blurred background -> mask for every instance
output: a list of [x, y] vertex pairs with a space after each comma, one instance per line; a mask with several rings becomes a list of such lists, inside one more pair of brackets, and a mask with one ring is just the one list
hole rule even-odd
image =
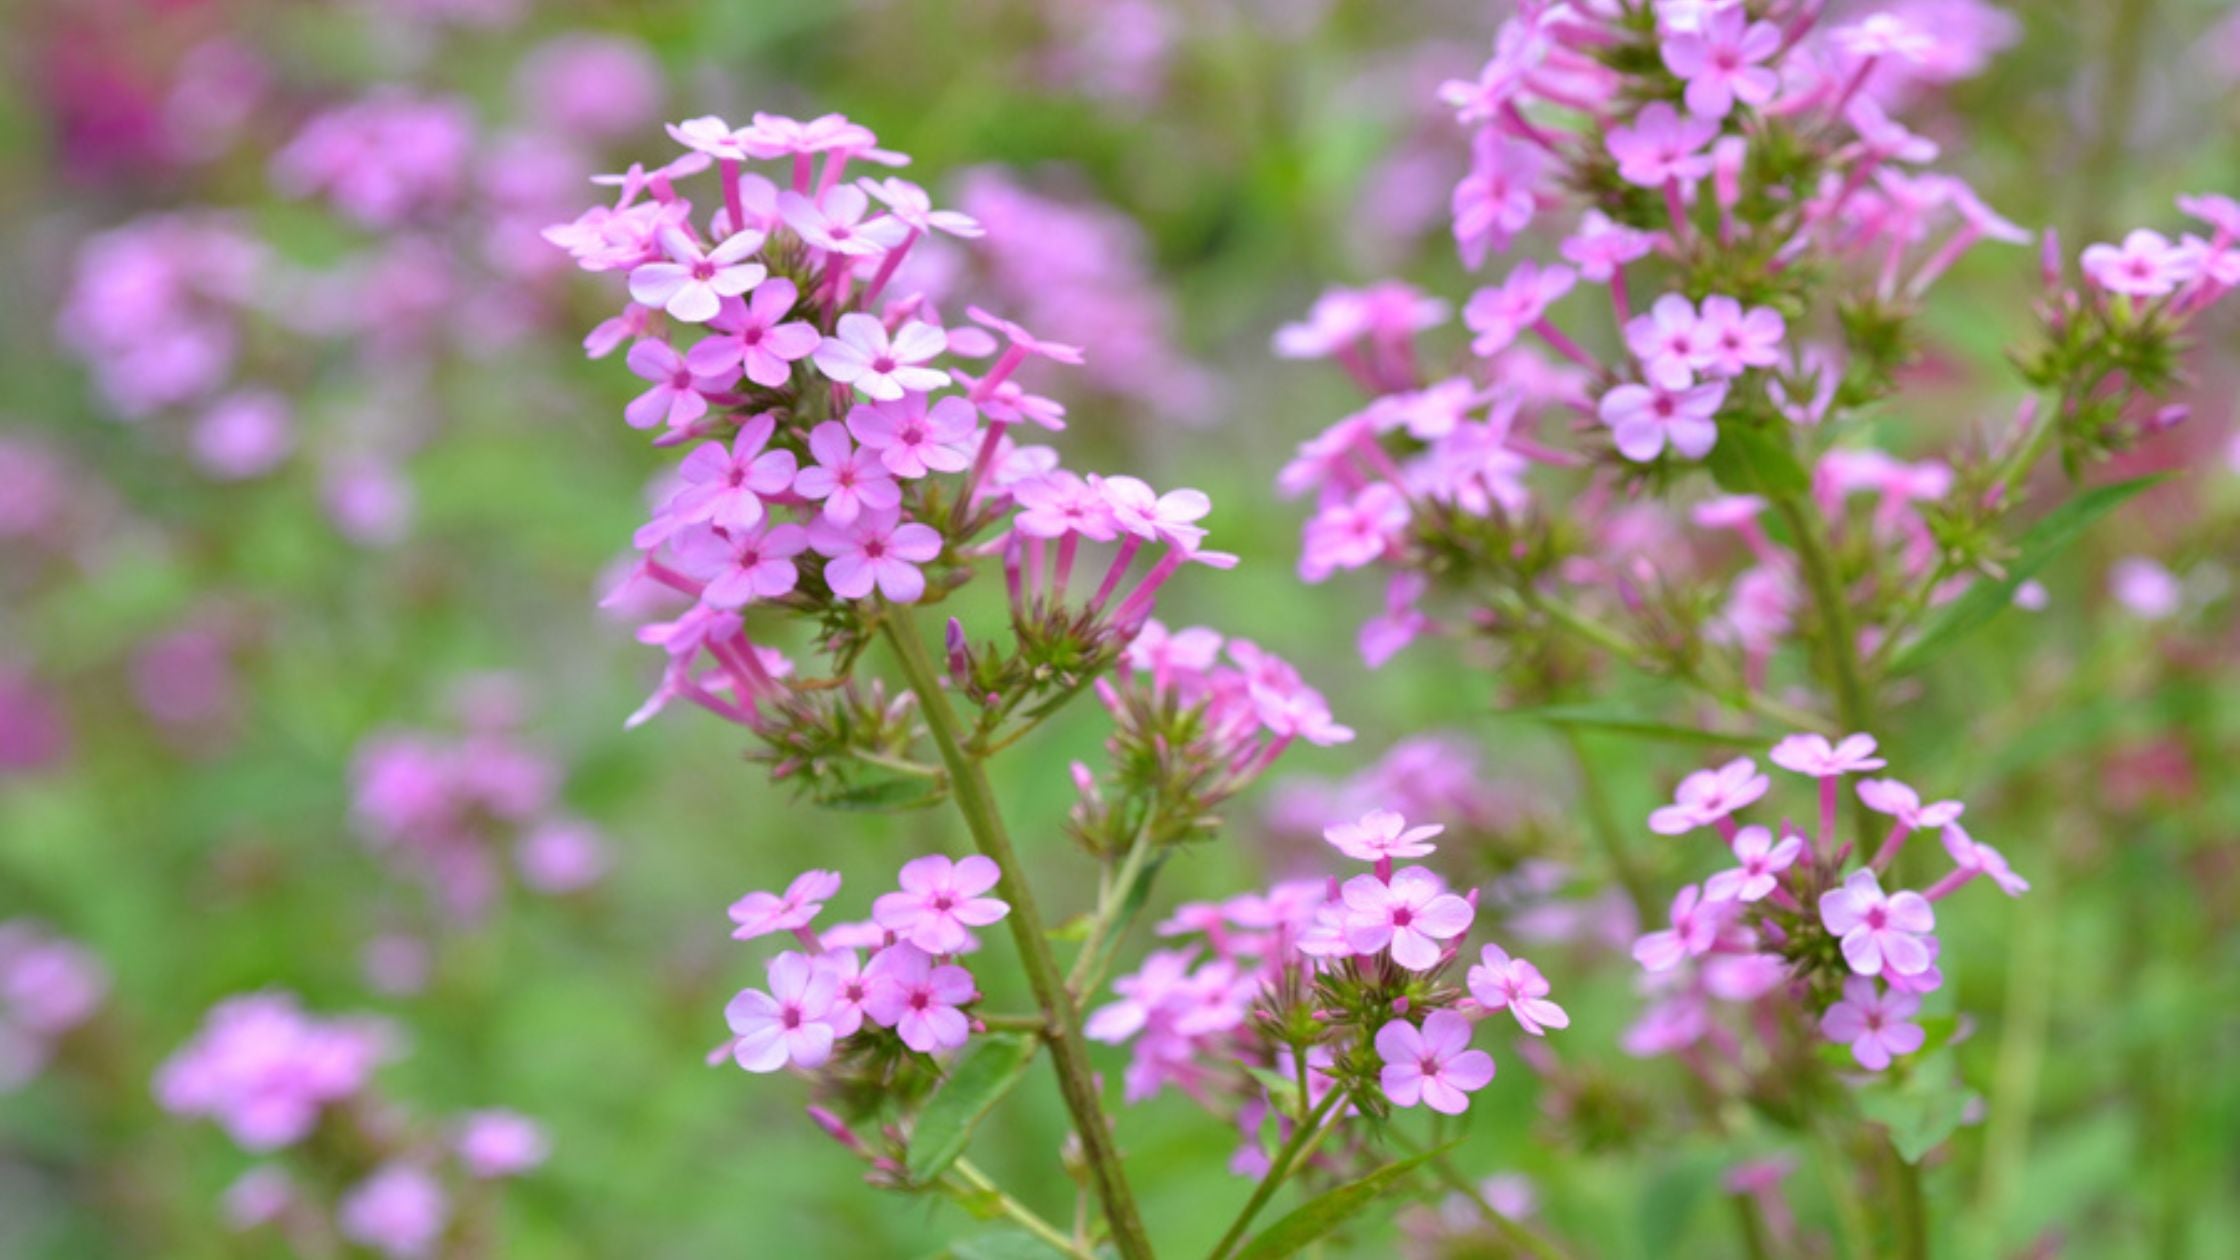
[[[858, 1162], [802, 1119], [800, 1085], [702, 1065], [731, 992], [760, 978], [722, 910], [812, 864], [839, 868], [865, 897], [905, 856], [953, 841], [945, 814], [825, 816], [762, 781], [731, 731], [686, 712], [625, 732], [660, 663], [597, 607], [663, 459], [619, 421], [634, 380], [579, 345], [617, 301], [536, 235], [604, 195], [587, 177], [669, 157], [664, 119], [843, 112], [915, 159], [912, 176], [992, 229], [985, 249], [951, 255], [985, 305], [1099, 353], [1067, 386], [1069, 462], [1209, 492], [1215, 545], [1245, 557], [1235, 573], [1178, 580], [1162, 615], [1251, 637], [1296, 661], [1362, 741], [1286, 759], [1290, 783], [1243, 801], [1225, 839], [1169, 866], [1159, 908], [1286, 874], [1318, 803], [1400, 740], [1447, 739], [1474, 759], [1470, 862], [1491, 880], [1538, 858], [1594, 873], [1579, 784], [1549, 731], [1501, 717], [1502, 680], [1440, 643], [1367, 671], [1351, 639], [1381, 597], [1371, 582], [1302, 586], [1292, 574], [1299, 514], [1270, 485], [1292, 447], [1357, 403], [1334, 367], [1276, 362], [1267, 339], [1326, 287], [1402, 275], [1455, 302], [1471, 289], [1446, 236], [1446, 196], [1468, 156], [1435, 87], [1478, 67], [1507, 5], [1351, 0], [677, 0], [539, 5], [527, 0], [14, 0], [0, 58], [0, 869], [0, 968], [60, 941], [68, 985], [0, 973], [0, 1257], [290, 1255], [273, 1230], [239, 1230], [253, 1157], [217, 1127], [159, 1107], [156, 1073], [228, 996], [284, 990], [319, 1017], [378, 1016], [393, 1044], [378, 1089], [407, 1126], [503, 1107], [543, 1126], [550, 1159], [472, 1206], [479, 1255], [972, 1257], [987, 1226], [944, 1204], [866, 1190]], [[1970, 821], [2038, 884], [2031, 897], [1949, 917], [1947, 969], [1974, 1024], [1958, 1053], [1981, 1100], [1929, 1187], [1954, 1255], [2240, 1256], [2240, 649], [2231, 584], [2240, 549], [2234, 314], [2221, 311], [2191, 356], [2190, 419], [2116, 472], [2184, 469], [2055, 564], [2044, 610], [2009, 615], [1940, 665], [1888, 735], [1916, 777], [1966, 795]], [[2076, 247], [2142, 223], [2172, 228], [2178, 191], [2240, 192], [2240, 19], [2203, 0], [1984, 4], [1986, 61], [1918, 121], [1993, 206]], [[1622, 957], [1588, 939], [1535, 952], [1573, 1012], [1559, 1090], [1507, 1055], [1460, 1155], [1465, 1168], [1525, 1176], [1550, 1227], [1596, 1257], [1731, 1255], [1719, 1179], [1737, 1159], [1780, 1154], [1747, 1123], [1714, 1145], [1659, 1108], [1680, 1091], [1617, 1048], [1636, 1005]], [[2026, 339], [2035, 258], [1980, 248], [1944, 286], [1904, 414], [1878, 415], [1876, 436], [1900, 453], [1934, 453], [2020, 399], [2003, 354]], [[1202, 1252], [1241, 1200], [1229, 1128], [1173, 1094], [1122, 1111], [1118, 1130], [1162, 1250]], [[1098, 715], [1079, 712], [999, 767], [1036, 881], [1067, 912], [1066, 762], [1096, 748]], [[974, 1158], [1051, 1217], [1070, 1217], [1054, 1089], [1019, 1090], [974, 1146]], [[1707, 750], [1589, 735], [1607, 808], [1633, 826]], [[1821, 1211], [1809, 1150], [1789, 1190], [1803, 1212]], [[337, 165], [318, 127], [357, 134], [363, 157]], [[1331, 1254], [1392, 1255], [1391, 1231], [1371, 1230]], [[456, 798], [426, 799], [431, 765], [463, 771]], [[1016, 1009], [1019, 980], [998, 965], [981, 982]], [[1639, 861], [1679, 863], [1639, 832]]]

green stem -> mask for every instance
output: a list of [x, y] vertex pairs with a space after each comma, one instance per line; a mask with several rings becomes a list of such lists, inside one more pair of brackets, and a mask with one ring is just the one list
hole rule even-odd
[[1151, 1260], [1153, 1251], [1125, 1177], [1117, 1147], [1109, 1129], [1082, 1033], [1079, 1012], [1064, 984], [1022, 866], [1008, 836], [981, 762], [964, 751], [958, 720], [908, 608], [892, 606], [880, 623], [950, 776], [951, 795], [979, 851], [996, 863], [1001, 874], [997, 892], [1012, 908], [1007, 921], [1038, 1008], [1047, 1022], [1046, 1037], [1065, 1104], [1073, 1120], [1115, 1244], [1123, 1260]]
[[1772, 502], [1787, 526], [1817, 612], [1823, 639], [1823, 652], [1837, 710], [1845, 734], [1871, 730], [1871, 708], [1862, 677], [1856, 632], [1841, 578], [1804, 501], [1796, 496], [1781, 496]]
[[1885, 1153], [1891, 1168], [1897, 1207], [1896, 1223], [1898, 1254], [1906, 1260], [1925, 1260], [1928, 1255], [1925, 1206], [1919, 1167], [1904, 1159], [1893, 1146], [1886, 1145]]
[[1253, 1220], [1286, 1179], [1295, 1165], [1307, 1157], [1332, 1126], [1327, 1123], [1330, 1113], [1345, 1096], [1345, 1090], [1333, 1087], [1303, 1123], [1298, 1124], [1230, 1226], [1208, 1255], [1208, 1260], [1223, 1260], [1242, 1239]]
[[1121, 922], [1132, 900], [1134, 886], [1143, 876], [1152, 848], [1148, 822], [1137, 834], [1097, 912], [1097, 917], [1068, 977], [1067, 986], [1078, 1002], [1101, 984], [1109, 964], [1111, 949], [1128, 926]]
[[1484, 1196], [1480, 1188], [1461, 1175], [1447, 1154], [1441, 1153], [1431, 1158], [1431, 1166], [1442, 1182], [1462, 1194], [1477, 1206], [1484, 1219], [1493, 1226], [1511, 1248], [1542, 1260], [1565, 1260], [1565, 1252], [1535, 1231], [1499, 1212]]
[[1835, 1206], [1840, 1236], [1844, 1239], [1844, 1252], [1854, 1260], [1873, 1260], [1876, 1255], [1866, 1210], [1850, 1174], [1850, 1161], [1821, 1125], [1815, 1123], [1808, 1126], [1823, 1177]]
[[1041, 1241], [1072, 1260], [1094, 1260], [1093, 1255], [1077, 1245], [1073, 1239], [996, 1185], [991, 1178], [965, 1158], [959, 1157], [949, 1171], [962, 1182], [966, 1193], [992, 1202], [997, 1209]]
[[1582, 736], [1573, 728], [1565, 727], [1562, 732], [1576, 766], [1581, 798], [1589, 819], [1590, 829], [1603, 849], [1607, 859], [1633, 905], [1639, 921], [1647, 925], [1657, 919], [1656, 904], [1645, 877], [1634, 862], [1624, 839], [1624, 832], [1614, 815]]

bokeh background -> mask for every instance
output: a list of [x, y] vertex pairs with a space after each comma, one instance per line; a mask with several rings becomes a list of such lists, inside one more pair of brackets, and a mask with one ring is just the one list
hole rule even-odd
[[[842, 111], [914, 157], [913, 177], [997, 230], [972, 267], [988, 304], [1113, 360], [1069, 390], [1071, 462], [1207, 490], [1236, 573], [1177, 581], [1165, 616], [1243, 633], [1296, 660], [1362, 742], [1287, 758], [1286, 774], [1342, 778], [1405, 737], [1451, 731], [1515, 808], [1470, 859], [1491, 876], [1533, 853], [1595, 869], [1580, 788], [1550, 731], [1501, 717], [1502, 680], [1435, 644], [1370, 673], [1351, 642], [1379, 595], [1368, 583], [1304, 587], [1291, 574], [1299, 512], [1270, 487], [1291, 446], [1355, 404], [1335, 369], [1274, 361], [1267, 337], [1326, 286], [1402, 274], [1453, 300], [1469, 292], [1445, 235], [1445, 194], [1467, 157], [1433, 90], [1476, 69], [1505, 5], [1375, 0], [678, 0], [540, 5], [527, 0], [14, 0], [0, 52], [0, 920], [29, 919], [86, 947], [110, 980], [100, 1013], [0, 1097], [0, 1257], [247, 1256], [285, 1249], [228, 1227], [219, 1199], [251, 1161], [212, 1126], [163, 1113], [149, 1080], [220, 998], [275, 987], [317, 1012], [385, 1015], [404, 1038], [381, 1088], [424, 1115], [502, 1105], [547, 1126], [552, 1158], [489, 1205], [490, 1255], [968, 1257], [987, 1226], [944, 1204], [867, 1190], [856, 1161], [802, 1120], [799, 1083], [704, 1067], [726, 997], [759, 975], [722, 916], [729, 900], [816, 863], [871, 889], [907, 855], [956, 840], [945, 814], [820, 815], [763, 782], [730, 731], [685, 712], [624, 732], [659, 663], [596, 605], [661, 460], [619, 421], [633, 381], [577, 344], [614, 301], [535, 236], [601, 194], [584, 177], [669, 155], [662, 119]], [[2031, 897], [1948, 918], [1947, 967], [1975, 1024], [1959, 1055], [1985, 1106], [1929, 1180], [1950, 1255], [2240, 1256], [2240, 651], [2231, 581], [2240, 552], [2233, 315], [2202, 330], [2186, 423], [2115, 471], [2184, 470], [2056, 563], [2043, 612], [2011, 614], [1938, 667], [1886, 736], [2038, 884]], [[2014, 2], [2002, 51], [1922, 126], [1993, 205], [2074, 245], [2173, 219], [2173, 193], [2240, 190], [2240, 21], [2203, 0]], [[1615, 1046], [1635, 1007], [1624, 967], [1587, 948], [1539, 958], [1575, 1014], [1558, 1052], [1600, 1082], [1572, 1124], [1513, 1056], [1475, 1113], [1463, 1165], [1529, 1176], [1551, 1227], [1597, 1257], [1729, 1255], [1718, 1179], [1763, 1133], [1709, 1145], [1658, 1108], [1681, 1093]], [[355, 797], [380, 740], [458, 741], [476, 730], [539, 787], [468, 906], [408, 868]], [[2002, 354], [2026, 337], [2035, 258], [1981, 248], [1947, 281], [1903, 410], [1876, 416], [1877, 436], [1899, 452], [1935, 450], [2019, 399]], [[1172, 1094], [1121, 1114], [1118, 1133], [1163, 1247], [1202, 1251], [1241, 1199], [1228, 1128]], [[999, 768], [1038, 885], [1069, 910], [1065, 764], [1100, 738], [1084, 712]], [[1038, 1075], [980, 1135], [974, 1158], [1052, 1217], [1070, 1214], [1055, 1093]], [[1287, 869], [1282, 789], [1243, 801], [1225, 839], [1169, 866], [1162, 901], [1228, 892]], [[386, 184], [294, 169], [289, 144], [328, 110], [368, 100], [399, 107]], [[1589, 735], [1603, 800], [1630, 825], [1707, 750]], [[218, 272], [190, 300], [100, 287], [134, 248]], [[2166, 608], [2110, 595], [2124, 564], [2147, 559], [2171, 578]], [[1825, 1210], [1810, 1150], [1790, 1190], [1808, 1216]], [[133, 318], [89, 339], [69, 312], [90, 307]], [[1018, 978], [996, 965], [981, 983], [1017, 1008]], [[1380, 1228], [1330, 1254], [1392, 1255]], [[1642, 831], [1639, 861], [1679, 866]], [[1679, 703], [1627, 683], [1641, 707]]]

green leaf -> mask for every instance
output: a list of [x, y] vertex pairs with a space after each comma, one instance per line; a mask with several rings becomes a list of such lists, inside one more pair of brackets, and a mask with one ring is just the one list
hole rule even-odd
[[1299, 1087], [1295, 1078], [1269, 1069], [1246, 1065], [1246, 1072], [1268, 1091], [1272, 1104], [1281, 1114], [1295, 1116], [1299, 1114]]
[[2001, 579], [1981, 578], [1932, 618], [1917, 638], [1899, 650], [1891, 661], [1890, 672], [1897, 675], [1919, 668], [2011, 605], [2016, 590], [2066, 547], [2077, 539], [2090, 525], [2136, 495], [2173, 475], [2162, 473], [2096, 487], [2061, 505], [2033, 526], [2020, 540], [2018, 553]]
[[1038, 1039], [1022, 1033], [999, 1033], [974, 1038], [920, 1110], [910, 1138], [907, 1167], [911, 1181], [922, 1184], [935, 1180], [962, 1154], [978, 1124], [1021, 1079], [1034, 1058]]
[[1542, 706], [1497, 711], [1496, 716], [1538, 722], [1563, 727], [1597, 731], [1659, 741], [1737, 747], [1758, 744], [1762, 737], [1750, 732], [1725, 732], [1660, 723], [1626, 711], [1596, 706]]
[[1355, 1181], [1341, 1185], [1309, 1201], [1262, 1232], [1236, 1254], [1235, 1260], [1272, 1260], [1293, 1255], [1332, 1232], [1376, 1202], [1423, 1163], [1444, 1153], [1458, 1143], [1449, 1144], [1388, 1166]]
[[878, 779], [821, 796], [817, 801], [826, 807], [849, 812], [895, 812], [925, 807], [941, 799], [942, 791], [934, 781], [909, 776]]
[[1732, 425], [1722, 426], [1716, 443], [1704, 460], [1719, 488], [1735, 494], [1753, 494], [1773, 498], [1807, 494], [1811, 487], [1810, 477], [1787, 443], [1771, 429]]
[[1951, 1054], [1943, 1053], [1916, 1064], [1903, 1080], [1883, 1079], [1859, 1091], [1858, 1100], [1862, 1113], [1887, 1129], [1893, 1144], [1906, 1162], [1916, 1164], [1957, 1130], [1974, 1095], [1957, 1080]]

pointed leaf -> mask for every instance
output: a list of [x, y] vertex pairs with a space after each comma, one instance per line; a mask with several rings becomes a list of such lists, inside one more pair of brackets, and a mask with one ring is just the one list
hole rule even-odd
[[1732, 425], [1722, 426], [1716, 443], [1704, 460], [1719, 488], [1734, 494], [1750, 494], [1776, 498], [1805, 494], [1811, 489], [1810, 477], [1784, 438], [1768, 428]]
[[1025, 1074], [1038, 1048], [1037, 1038], [1021, 1033], [992, 1033], [973, 1038], [951, 1066], [948, 1075], [920, 1109], [910, 1137], [907, 1168], [911, 1181], [922, 1184], [936, 1180], [964, 1151], [976, 1127]]
[[1293, 1255], [1342, 1226], [1392, 1190], [1420, 1165], [1452, 1148], [1456, 1143], [1452, 1143], [1386, 1167], [1357, 1180], [1332, 1189], [1306, 1203], [1269, 1227], [1236, 1254], [1235, 1260], [1272, 1260]]
[[1919, 668], [2011, 605], [2016, 590], [2096, 521], [2136, 495], [2173, 475], [2162, 473], [2095, 487], [2061, 505], [2033, 526], [2020, 540], [2018, 553], [2002, 579], [1981, 578], [1929, 620], [1918, 637], [1897, 652], [1890, 665], [1891, 674], [1902, 674]]

